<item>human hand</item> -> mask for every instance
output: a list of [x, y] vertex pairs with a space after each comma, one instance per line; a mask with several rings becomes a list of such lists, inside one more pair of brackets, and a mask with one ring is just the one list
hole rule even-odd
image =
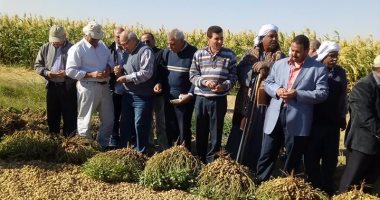
[[107, 65], [105, 70], [103, 72], [103, 78], [108, 78], [110, 75], [111, 71], [112, 71], [110, 66]]
[[282, 94], [286, 92], [286, 89], [284, 88], [278, 88], [276, 92], [277, 97], [281, 98]]
[[116, 82], [121, 83], [126, 83], [127, 81], [127, 77], [125, 76], [119, 76], [121, 77], [117, 78]]
[[162, 84], [160, 83], [158, 83], [154, 86], [153, 90], [156, 94], [160, 94], [162, 91]]
[[191, 101], [193, 97], [192, 95], [186, 94], [180, 94], [179, 96], [180, 102], [181, 104], [185, 104]]
[[99, 79], [103, 79], [108, 77], [109, 75], [110, 74], [106, 72], [106, 70], [102, 71], [96, 71], [87, 73], [87, 76], [91, 78]]
[[205, 81], [204, 81], [203, 85], [208, 88], [210, 89], [214, 89], [216, 86], [217, 84], [213, 81], [207, 80]]
[[114, 70], [114, 73], [117, 77], [122, 76], [122, 67], [120, 65], [116, 65], [118, 66], [115, 66], [113, 72]]
[[286, 102], [296, 97], [296, 90], [294, 89], [290, 89], [290, 90], [284, 92], [279, 96]]
[[50, 78], [65, 77], [65, 70], [60, 70], [57, 72], [49, 71], [47, 72], [47, 76]]
[[221, 93], [226, 91], [226, 86], [222, 84], [218, 84], [214, 87], [215, 88], [210, 90], [214, 92], [217, 93]]

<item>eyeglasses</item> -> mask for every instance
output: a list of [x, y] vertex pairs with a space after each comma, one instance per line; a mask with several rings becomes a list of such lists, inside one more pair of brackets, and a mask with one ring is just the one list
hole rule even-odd
[[146, 44], [150, 44], [151, 41], [150, 40], [149, 40], [142, 41]]
[[121, 41], [120, 44], [122, 46], [124, 46], [128, 44], [130, 40], [127, 40], [127, 41], [123, 43]]

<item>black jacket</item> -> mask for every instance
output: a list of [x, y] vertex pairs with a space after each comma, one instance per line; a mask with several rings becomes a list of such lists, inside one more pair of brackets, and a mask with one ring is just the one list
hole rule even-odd
[[370, 74], [358, 81], [358, 82], [353, 88], [348, 100], [349, 104], [350, 117], [349, 128], [346, 132], [347, 136], [345, 144], [348, 149], [352, 149], [366, 154], [375, 155], [375, 154], [380, 155], [380, 86], [378, 86], [373, 76], [373, 73]]

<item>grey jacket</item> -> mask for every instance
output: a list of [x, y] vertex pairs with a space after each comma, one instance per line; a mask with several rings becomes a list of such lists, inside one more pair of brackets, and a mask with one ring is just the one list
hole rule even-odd
[[[49, 78], [47, 75], [47, 72], [50, 71], [54, 63], [53, 62], [55, 57], [56, 49], [51, 42], [44, 44], [40, 49], [37, 55], [37, 57], [35, 61], [34, 67], [37, 73], [44, 77], [48, 82]], [[61, 55], [63, 65], [66, 66], [67, 56], [68, 49], [73, 45], [69, 42], [67, 40], [61, 50], [62, 52], [62, 57]], [[64, 81], [67, 81], [75, 83], [75, 81], [70, 78], [66, 76]]]

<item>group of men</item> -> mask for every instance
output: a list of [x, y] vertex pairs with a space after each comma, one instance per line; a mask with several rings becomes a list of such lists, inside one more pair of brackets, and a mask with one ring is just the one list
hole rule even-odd
[[[346, 136], [346, 145], [349, 152], [347, 167], [338, 190], [344, 193], [352, 184], [358, 184], [363, 180], [372, 185], [380, 175], [380, 99], [380, 55], [376, 58], [372, 73], [358, 82], [346, 104], [347, 80], [344, 69], [336, 64], [340, 47], [336, 42], [326, 41], [318, 47], [318, 42], [311, 42], [305, 35], [298, 35], [292, 41], [287, 59], [281, 51], [278, 40], [278, 27], [272, 24], [262, 26], [255, 40], [253, 48], [248, 51], [238, 65], [235, 53], [230, 49], [223, 47], [223, 29], [218, 26], [210, 26], [207, 31], [207, 46], [199, 50], [186, 41], [184, 33], [176, 28], [167, 34], [167, 48], [161, 50], [156, 47], [154, 36], [150, 33], [144, 33], [139, 40], [136, 34], [118, 27], [114, 30], [114, 42], [108, 48], [103, 41], [104, 33], [101, 26], [95, 22], [91, 22], [83, 28], [84, 38], [73, 45], [67, 40], [64, 28], [59, 26], [52, 26], [49, 35], [49, 42], [41, 47], [36, 60], [35, 67], [38, 73], [46, 79], [47, 99], [47, 113], [49, 132], [60, 133], [61, 115], [63, 119], [63, 133], [66, 137], [77, 133], [85, 141], [92, 141], [91, 124], [92, 114], [99, 112], [100, 125], [96, 140], [104, 150], [125, 147], [130, 143], [138, 152], [147, 153], [149, 143], [153, 143], [151, 134], [154, 113], [157, 142], [163, 150], [175, 144], [183, 144], [191, 151], [191, 124], [193, 111], [195, 115], [196, 135], [196, 154], [205, 163], [212, 163], [220, 149], [225, 115], [227, 111], [227, 95], [237, 80], [240, 84], [236, 102], [231, 133], [226, 146], [227, 151], [234, 157], [241, 152], [242, 134], [249, 134], [246, 144], [242, 163], [250, 167], [257, 175], [259, 183], [268, 180], [271, 176], [281, 149], [285, 149], [286, 156], [284, 171], [290, 173], [297, 170], [303, 160], [308, 179], [315, 187], [319, 187], [330, 195], [336, 192], [333, 179], [337, 163], [340, 131], [346, 129], [346, 115], [348, 109], [351, 116]], [[240, 126], [247, 116], [252, 122], [248, 125]], [[247, 112], [247, 104], [254, 107], [253, 112]]]

